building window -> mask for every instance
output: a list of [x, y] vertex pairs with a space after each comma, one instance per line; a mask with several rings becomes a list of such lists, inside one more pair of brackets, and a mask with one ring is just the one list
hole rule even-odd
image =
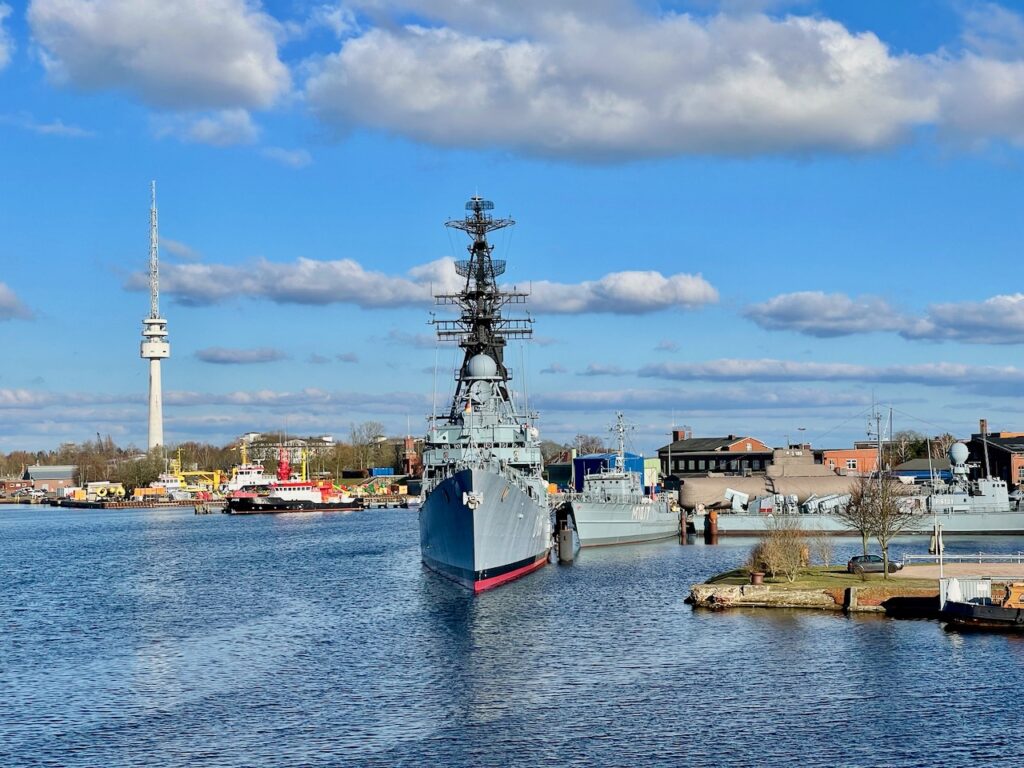
[[753, 450], [752, 443], [747, 441], [746, 446], [746, 451], [750, 452], [751, 451]]
[[1020, 480], [1024, 480], [1024, 465], [1020, 465], [1019, 467], [1018, 465], [1018, 479]]
[[759, 459], [754, 459], [752, 462], [752, 469], [756, 470], [760, 470], [761, 468], [761, 460]]
[[730, 471], [736, 471], [738, 468], [738, 462], [737, 460], [733, 460], [729, 462], [729, 467]]
[[695, 469], [695, 461], [691, 459], [687, 461], [687, 465], [688, 471], [694, 471]]
[[698, 470], [706, 470], [706, 461], [704, 460], [699, 460], [698, 463]]
[[846, 459], [846, 468], [850, 470], [854, 470], [858, 469], [858, 463], [857, 459]]

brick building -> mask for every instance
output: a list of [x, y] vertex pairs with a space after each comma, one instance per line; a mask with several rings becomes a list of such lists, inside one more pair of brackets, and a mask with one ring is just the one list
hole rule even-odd
[[760, 440], [747, 436], [728, 435], [723, 437], [691, 438], [682, 430], [675, 430], [673, 434], [673, 442], [657, 450], [663, 476], [685, 477], [705, 475], [709, 472], [742, 474], [764, 472], [773, 455], [772, 449]]

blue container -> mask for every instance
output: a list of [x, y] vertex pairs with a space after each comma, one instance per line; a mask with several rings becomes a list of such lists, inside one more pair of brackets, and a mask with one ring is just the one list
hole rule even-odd
[[391, 476], [395, 475], [394, 469], [390, 467], [375, 467], [370, 469], [370, 473], [372, 477], [387, 476]]

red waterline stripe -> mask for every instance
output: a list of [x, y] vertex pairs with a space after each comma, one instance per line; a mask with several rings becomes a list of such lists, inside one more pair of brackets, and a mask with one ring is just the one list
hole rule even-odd
[[543, 566], [547, 561], [547, 554], [541, 556], [535, 561], [515, 570], [497, 576], [473, 582], [473, 592], [478, 593], [496, 587], [520, 577]]

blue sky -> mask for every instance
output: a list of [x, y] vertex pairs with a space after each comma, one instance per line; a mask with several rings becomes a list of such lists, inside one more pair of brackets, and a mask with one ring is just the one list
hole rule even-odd
[[[817, 445], [838, 446], [862, 437], [872, 398], [896, 408], [896, 427], [969, 434], [983, 416], [998, 430], [1022, 426], [1024, 299], [1018, 281], [1024, 101], [1024, 20], [1015, 5], [974, 2], [717, 2], [366, 0], [351, 2], [201, 0], [7, 0], [0, 8], [0, 327], [6, 363], [0, 371], [0, 449], [41, 448], [108, 433], [121, 443], [145, 444], [147, 370], [137, 351], [148, 298], [139, 288], [148, 253], [148, 183], [158, 180], [164, 315], [168, 318], [173, 357], [164, 366], [166, 439], [227, 441], [248, 429], [345, 434], [352, 422], [381, 419], [392, 433], [421, 432], [431, 398], [435, 349], [427, 323], [430, 287], [449, 286], [464, 243], [441, 225], [478, 191], [519, 224], [496, 240], [510, 283], [532, 287], [537, 342], [508, 352], [517, 376], [522, 367], [543, 436], [562, 441], [579, 432], [602, 433], [619, 408], [637, 425], [636, 448], [648, 451], [664, 443], [673, 418], [702, 435], [744, 433], [778, 444], [799, 429]], [[453, 350], [440, 349], [439, 400], [448, 394]]]

